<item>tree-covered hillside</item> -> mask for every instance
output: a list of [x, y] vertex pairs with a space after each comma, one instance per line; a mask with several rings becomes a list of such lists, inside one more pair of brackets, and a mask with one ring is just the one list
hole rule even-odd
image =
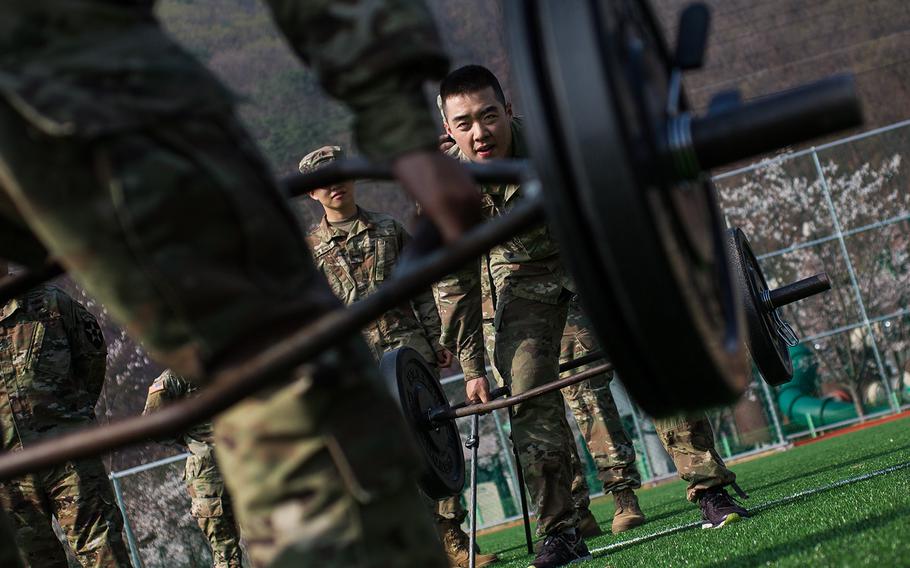
[[[299, 61], [271, 21], [267, 6], [258, 0], [161, 0], [157, 12], [167, 28], [174, 36], [230, 86], [240, 99], [239, 114], [278, 176], [295, 173], [298, 161], [307, 151], [326, 144], [338, 144], [348, 147], [352, 145], [351, 116], [345, 107], [324, 95], [320, 90], [317, 77]], [[438, 20], [440, 31], [456, 65], [478, 63], [490, 66], [508, 87], [510, 82], [504, 47], [500, 1], [463, 0], [458, 2], [434, 0], [430, 3]], [[361, 202], [366, 208], [388, 212], [406, 222], [411, 216], [414, 207], [400, 192], [385, 185], [364, 183], [361, 190]], [[316, 219], [317, 208], [304, 199], [298, 208], [306, 226]], [[433, 104], [433, 94], [428, 91], [427, 108]]]

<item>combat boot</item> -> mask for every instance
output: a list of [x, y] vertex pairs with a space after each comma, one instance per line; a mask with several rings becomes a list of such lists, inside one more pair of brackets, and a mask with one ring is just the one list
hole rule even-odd
[[614, 534], [626, 531], [645, 523], [646, 518], [639, 506], [637, 497], [632, 489], [627, 488], [614, 492], [615, 511], [611, 529]]
[[[440, 523], [440, 534], [451, 568], [468, 568], [470, 552], [468, 535], [461, 529], [460, 525], [454, 522]], [[498, 560], [498, 556], [494, 554], [485, 554], [477, 553], [475, 556], [475, 566], [478, 568], [490, 565]]]

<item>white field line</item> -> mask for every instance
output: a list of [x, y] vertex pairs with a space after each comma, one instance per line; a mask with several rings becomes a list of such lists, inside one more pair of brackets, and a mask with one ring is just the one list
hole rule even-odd
[[[910, 468], [910, 461], [868, 473], [848, 478], [822, 486], [801, 491], [789, 496], [774, 500], [747, 509], [751, 512], [756, 512], [787, 504], [796, 500], [823, 492], [849, 485]], [[644, 535], [590, 550], [592, 554], [614, 551], [635, 544], [701, 526], [701, 520], [661, 530], [648, 535]]]

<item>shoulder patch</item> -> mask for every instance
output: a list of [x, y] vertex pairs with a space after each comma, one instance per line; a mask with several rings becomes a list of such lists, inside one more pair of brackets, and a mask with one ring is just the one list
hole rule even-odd
[[97, 349], [101, 349], [104, 344], [103, 335], [100, 327], [95, 319], [87, 314], [82, 316], [82, 323], [83, 331], [90, 344]]
[[156, 381], [149, 388], [147, 393], [151, 394], [162, 391], [166, 388], [165, 387], [163, 383]]

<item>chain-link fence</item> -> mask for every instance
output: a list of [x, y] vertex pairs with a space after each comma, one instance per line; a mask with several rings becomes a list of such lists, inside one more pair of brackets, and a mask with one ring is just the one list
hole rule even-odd
[[[830, 274], [833, 290], [783, 309], [784, 315], [803, 340], [792, 352], [796, 371], [793, 382], [773, 390], [756, 377], [747, 393], [733, 406], [709, 412], [720, 455], [729, 460], [787, 445], [789, 440], [901, 410], [910, 400], [910, 363], [907, 358], [910, 331], [910, 175], [904, 162], [910, 147], [910, 125], [907, 121], [804, 151], [787, 154], [715, 177], [727, 223], [745, 230], [772, 287], [824, 270]], [[176, 457], [112, 474], [118, 499], [129, 526], [128, 535], [135, 563], [145, 566], [208, 566], [207, 545], [189, 515], [189, 502], [181, 477], [183, 456]], [[485, 528], [521, 517], [516, 466], [510, 447], [508, 411], [502, 410], [481, 417], [478, 468], [478, 525]], [[638, 466], [644, 483], [674, 476], [676, 470], [657, 437], [652, 422], [628, 398], [619, 380], [611, 383], [614, 396], [636, 448]], [[601, 493], [593, 461], [576, 430], [577, 447], [593, 494]], [[450, 400], [464, 398], [460, 375], [442, 381]], [[469, 436], [470, 420], [458, 421], [464, 440]]]

